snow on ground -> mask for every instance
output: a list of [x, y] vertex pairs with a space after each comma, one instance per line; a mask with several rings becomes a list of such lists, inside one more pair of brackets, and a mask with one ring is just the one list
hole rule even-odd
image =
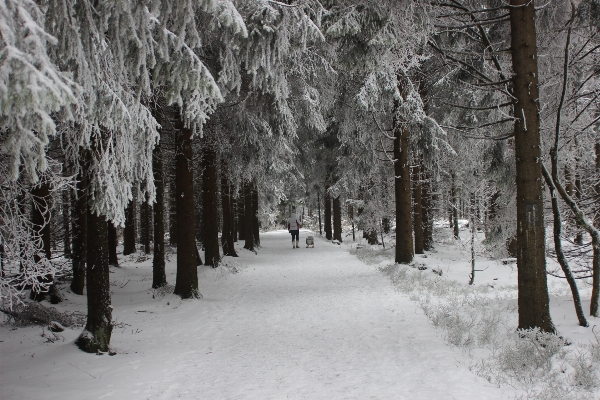
[[[112, 269], [114, 318], [119, 325], [114, 329], [111, 343], [118, 354], [112, 357], [84, 354], [72, 344], [81, 329], [66, 329], [63, 342], [45, 343], [41, 327], [18, 328], [1, 327], [0, 397], [5, 400], [16, 399], [277, 399], [281, 398], [312, 399], [332, 398], [377, 399], [500, 399], [503, 391], [469, 371], [466, 356], [445, 344], [425, 317], [408, 298], [397, 294], [387, 279], [376, 269], [363, 263], [343, 249], [317, 237], [315, 248], [292, 249], [287, 230], [262, 234], [259, 255], [240, 249], [240, 257], [215, 270], [200, 268], [200, 289], [204, 299], [182, 301], [173, 295], [151, 297], [151, 259], [139, 264], [131, 257], [120, 260], [122, 267]], [[64, 308], [72, 310], [85, 307], [85, 299], [64, 290], [67, 299]], [[170, 256], [168, 280], [175, 281], [174, 256]]]
[[[397, 290], [380, 268], [389, 263], [394, 250], [378, 251], [379, 263], [365, 264], [354, 255], [356, 244], [335, 245], [315, 235], [315, 248], [292, 249], [287, 230], [261, 234], [261, 247], [257, 254], [238, 248], [239, 259], [226, 258], [223, 266], [214, 270], [204, 267], [199, 269], [201, 300], [181, 300], [176, 296], [151, 290], [151, 260], [137, 255], [121, 258], [121, 268], [111, 268], [115, 328], [110, 342], [118, 354], [112, 357], [85, 354], [72, 344], [82, 328], [68, 329], [62, 333], [65, 341], [47, 342], [42, 327], [12, 328], [7, 325], [0, 326], [0, 399], [20, 399], [283, 399], [491, 399], [514, 398], [519, 392], [509, 385], [497, 386], [476, 374], [474, 352], [449, 345], [445, 337], [424, 315], [421, 303]], [[425, 258], [418, 255], [416, 264], [427, 266], [424, 277], [432, 276], [430, 269], [442, 269], [444, 278], [466, 284], [470, 270], [468, 250], [450, 243], [441, 243]], [[552, 299], [553, 316], [562, 334], [574, 340], [588, 341], [594, 338], [591, 329], [579, 328], [563, 282], [553, 282], [551, 286], [556, 294]], [[483, 288], [495, 286], [514, 290], [517, 266], [483, 259], [478, 261], [477, 286]], [[85, 310], [85, 297], [73, 295], [65, 285], [63, 292], [67, 300], [58, 306], [62, 310]], [[169, 283], [175, 283], [175, 255], [170, 253], [167, 267]], [[309, 232], [301, 230], [301, 243]]]

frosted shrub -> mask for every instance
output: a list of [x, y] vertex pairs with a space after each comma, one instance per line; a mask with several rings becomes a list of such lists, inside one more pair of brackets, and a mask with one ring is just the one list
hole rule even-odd
[[593, 362], [593, 355], [580, 352], [570, 364], [571, 364], [574, 369], [574, 373], [572, 377], [572, 384], [573, 386], [588, 390], [592, 389], [598, 386], [598, 367]]
[[[397, 290], [405, 294], [420, 307], [448, 344], [473, 352], [476, 346], [488, 349], [488, 356], [483, 356], [472, 365], [475, 373], [498, 385], [510, 385], [519, 391], [518, 399], [579, 400], [594, 398], [590, 391], [599, 385], [597, 364], [600, 360], [600, 342], [589, 345], [586, 351], [577, 354], [569, 347], [565, 347], [564, 340], [556, 335], [543, 332], [538, 329], [517, 331], [506, 321], [511, 313], [515, 313], [517, 288], [513, 286], [497, 287], [493, 290], [487, 287], [468, 286], [410, 266], [394, 264], [380, 267], [380, 271], [389, 278]], [[365, 249], [369, 254], [374, 251]], [[374, 257], [371, 253], [368, 258]]]
[[477, 344], [482, 347], [488, 345], [493, 345], [497, 343], [499, 339], [498, 336], [498, 329], [503, 321], [501, 315], [495, 311], [486, 310], [481, 316], [481, 326], [478, 332], [477, 337]]
[[600, 360], [600, 344], [598, 343], [594, 344], [591, 344], [589, 347], [590, 356], [592, 361], [595, 362], [599, 362]]
[[543, 332], [536, 328], [531, 330], [519, 330], [511, 335], [512, 341], [502, 348], [498, 354], [493, 358], [498, 368], [510, 379], [518, 381], [533, 380], [534, 378], [550, 371], [552, 367], [552, 358], [562, 350], [564, 345], [563, 339], [554, 334]]

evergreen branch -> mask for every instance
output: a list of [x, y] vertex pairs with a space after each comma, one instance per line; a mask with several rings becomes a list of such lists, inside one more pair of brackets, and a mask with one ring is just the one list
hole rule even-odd
[[[464, 16], [471, 15], [477, 13], [486, 13], [501, 10], [506, 10], [510, 8], [506, 5], [488, 9], [476, 10], [471, 10], [461, 5], [457, 5], [453, 7], [465, 11], [457, 13], [436, 16], [439, 18], [445, 18], [459, 16]], [[437, 4], [432, 3], [433, 6]], [[438, 3], [437, 5], [442, 5]], [[447, 6], [452, 6], [451, 4]]]
[[[479, 83], [467, 83], [474, 86], [487, 86], [502, 85], [506, 85], [506, 84], [511, 82], [510, 78], [505, 80], [493, 82]], [[468, 82], [463, 82], [466, 83]]]
[[505, 107], [510, 106], [514, 104], [513, 102], [508, 102], [492, 106], [486, 107], [472, 107], [459, 105], [446, 102], [442, 102], [442, 103], [451, 107], [453, 107], [463, 109], [475, 110], [479, 111], [490, 110], [496, 109], [500, 107]]
[[473, 127], [465, 126], [442, 126], [442, 127], [451, 129], [459, 131], [475, 130], [483, 128], [500, 124], [508, 122], [512, 122], [517, 118], [506, 118], [501, 120], [488, 123]]
[[267, 0], [268, 3], [276, 4], [277, 5], [283, 7], [293, 8], [302, 6], [306, 4], [306, 2], [297, 4], [288, 4], [273, 0]]
[[509, 14], [503, 14], [503, 15], [493, 18], [483, 20], [479, 20], [478, 22], [470, 24], [456, 25], [434, 25], [435, 28], [454, 29], [462, 29], [474, 27], [479, 27], [482, 25], [492, 24], [496, 23], [505, 22], [509, 21]]
[[469, 134], [464, 131], [450, 127], [448, 128], [453, 129], [459, 132], [460, 132], [461, 136], [465, 137], [466, 138], [480, 140], [489, 140], [500, 141], [508, 139], [512, 137], [516, 134], [512, 130], [505, 134], [497, 136], [487, 136], [485, 135], [481, 136]]
[[476, 68], [464, 62], [453, 57], [448, 55], [435, 44], [432, 40], [428, 40], [428, 44], [441, 54], [442, 56], [462, 65], [469, 69], [473, 71], [484, 79], [490, 82], [494, 81]]

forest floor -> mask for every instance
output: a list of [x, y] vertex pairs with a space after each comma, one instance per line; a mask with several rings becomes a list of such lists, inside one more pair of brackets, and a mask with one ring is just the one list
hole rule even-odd
[[[485, 399], [534, 398], [541, 393], [571, 393], [576, 398], [595, 398], [595, 375], [583, 385], [570, 378], [567, 392], [548, 391], [535, 382], [528, 385], [506, 378], [505, 365], [497, 362], [495, 370], [480, 360], [494, 364], [493, 354], [504, 354], [502, 345], [492, 346], [489, 341], [461, 339], [474, 325], [465, 328], [459, 341], [440, 326], [440, 316], [432, 312], [432, 300], [423, 300], [431, 283], [466, 289], [470, 267], [466, 250], [455, 244], [442, 244], [425, 258], [419, 256], [410, 271], [389, 264], [391, 252], [379, 246], [357, 248], [356, 243], [332, 244], [315, 235], [315, 248], [292, 248], [287, 230], [263, 233], [257, 255], [242, 248], [237, 242], [239, 258], [226, 258], [218, 269], [199, 267], [201, 300], [182, 300], [166, 291], [150, 289], [152, 277], [151, 258], [138, 254], [120, 258], [120, 268], [111, 268], [111, 280], [114, 327], [111, 343], [117, 355], [92, 355], [81, 352], [73, 343], [82, 328], [68, 328], [56, 338], [47, 329], [37, 326], [15, 328], [8, 324], [0, 324], [0, 398], [4, 400], [47, 399], [375, 399]], [[493, 298], [507, 316], [494, 325], [512, 333], [516, 324], [515, 299], [516, 267], [485, 259], [475, 281], [484, 298]], [[586, 344], [595, 338], [591, 329], [579, 327], [562, 282], [555, 280], [552, 300], [553, 316], [561, 333], [568, 337], [579, 354], [588, 354]], [[55, 307], [64, 311], [86, 311], [86, 297], [75, 295], [64, 285], [65, 301]], [[577, 367], [565, 370], [568, 359], [562, 347], [550, 356], [552, 372], [562, 365], [563, 374], [578, 375]], [[418, 295], [398, 285], [397, 274], [411, 274]], [[172, 285], [175, 281], [175, 255], [170, 252], [166, 276]], [[591, 372], [597, 373], [596, 362], [589, 357]], [[500, 302], [493, 285], [503, 288]], [[301, 243], [310, 232], [301, 230]], [[442, 276], [430, 272], [434, 269], [443, 271]], [[445, 309], [442, 315], [452, 315], [452, 310]]]

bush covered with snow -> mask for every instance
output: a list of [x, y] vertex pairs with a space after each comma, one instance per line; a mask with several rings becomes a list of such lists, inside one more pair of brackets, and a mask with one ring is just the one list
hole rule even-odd
[[[509, 385], [517, 389], [522, 399], [581, 399], [594, 398], [592, 390], [598, 388], [599, 380], [598, 362], [600, 358], [600, 344], [584, 345], [573, 344], [560, 336], [536, 330], [514, 331], [514, 319], [516, 308], [516, 288], [509, 286], [493, 288], [489, 286], [471, 286], [412, 266], [392, 264], [379, 267], [380, 271], [389, 277], [394, 286], [416, 303], [449, 344], [468, 352], [473, 360], [472, 370], [477, 374], [500, 386]], [[363, 257], [374, 259], [374, 250], [359, 249], [358, 253], [364, 252]]]

